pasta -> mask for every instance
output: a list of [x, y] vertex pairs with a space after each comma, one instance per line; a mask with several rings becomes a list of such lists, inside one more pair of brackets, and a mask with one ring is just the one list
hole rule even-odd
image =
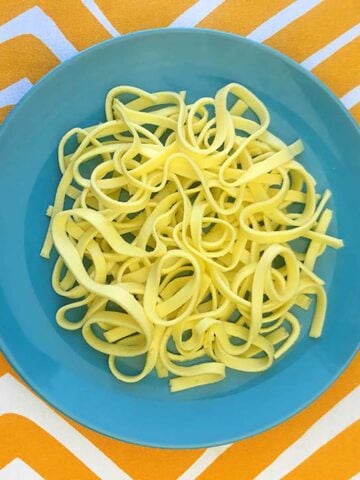
[[[122, 382], [137, 382], [155, 369], [158, 377], [169, 377], [170, 390], [174, 392], [224, 380], [227, 368], [245, 372], [259, 372], [267, 369], [295, 343], [302, 327], [292, 310], [294, 306], [308, 310], [313, 294], [317, 300], [309, 333], [310, 337], [320, 337], [323, 328], [327, 299], [323, 281], [314, 271], [316, 260], [327, 247], [340, 248], [343, 242], [327, 233], [333, 213], [326, 205], [331, 192], [316, 193], [315, 180], [296, 158], [304, 150], [300, 139], [289, 146], [269, 132], [269, 112], [261, 101], [242, 85], [232, 83], [218, 90], [214, 98], [205, 97], [187, 105], [185, 92], [165, 92], [151, 93], [129, 86], [114, 87], [105, 98], [106, 122], [89, 127], [71, 129], [60, 141], [58, 155], [61, 177], [53, 204], [47, 211], [51, 223], [40, 255], [48, 259], [54, 244], [59, 255], [54, 267], [52, 281], [54, 291], [70, 300], [56, 312], [56, 321], [61, 327], [70, 330], [81, 329], [83, 337], [91, 347], [107, 355], [110, 372]], [[144, 357], [144, 365], [139, 373], [129, 366], [132, 357]]]

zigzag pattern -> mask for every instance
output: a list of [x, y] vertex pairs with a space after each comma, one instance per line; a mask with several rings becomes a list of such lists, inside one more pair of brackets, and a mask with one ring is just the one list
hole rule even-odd
[[0, 27], [0, 43], [4, 42], [19, 35], [29, 34], [33, 35], [43, 42], [54, 54], [60, 61], [66, 60], [76, 54], [77, 51], [74, 47], [61, 32], [54, 21], [49, 17], [38, 7], [33, 7], [6, 23]]
[[[283, 424], [256, 437], [231, 445], [194, 451], [171, 451], [151, 449], [125, 444], [101, 436], [65, 419], [42, 401], [17, 379], [16, 375], [0, 354], [0, 440], [7, 448], [0, 448], [0, 480], [14, 478], [25, 480], [76, 478], [82, 479], [157, 480], [279, 480], [303, 480], [316, 471], [319, 479], [337, 480], [355, 477], [360, 468], [359, 436], [360, 390], [355, 383], [360, 364], [359, 357], [335, 384], [311, 406]], [[246, 0], [185, 0], [141, 2], [130, 0], [8, 0], [0, 8], [0, 121], [42, 75], [59, 63], [76, 54], [79, 50], [99, 41], [135, 30], [163, 26], [198, 26], [220, 29], [241, 34], [274, 47], [293, 57], [329, 85], [355, 117], [360, 120], [360, 73], [357, 60], [360, 49], [360, 13], [358, 0], [283, 0], [250, 2]], [[44, 448], [52, 452], [51, 461], [44, 461]], [[340, 444], [344, 456], [338, 454]]]

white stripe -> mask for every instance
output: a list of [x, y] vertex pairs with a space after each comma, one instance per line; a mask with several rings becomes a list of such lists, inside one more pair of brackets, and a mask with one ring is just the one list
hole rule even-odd
[[198, 0], [197, 2], [184, 12], [169, 25], [171, 27], [193, 27], [203, 20], [207, 16], [214, 10], [226, 0]]
[[16, 458], [0, 470], [0, 480], [45, 480], [28, 465], [19, 458]]
[[303, 462], [324, 445], [344, 430], [355, 422], [360, 419], [360, 387], [357, 387], [317, 421], [296, 441], [289, 447], [269, 466], [258, 475], [254, 480], [270, 480], [283, 478], [290, 472]]
[[28, 78], [23, 78], [2, 90], [0, 90], [0, 108], [10, 105], [15, 105], [32, 86], [32, 84]]
[[306, 13], [320, 3], [323, 0], [296, 0], [288, 6], [263, 23], [247, 36], [249, 38], [259, 42], [263, 42], [285, 27], [292, 22]]
[[332, 55], [349, 43], [355, 39], [360, 35], [360, 23], [345, 32], [334, 40], [321, 49], [319, 50], [302, 62], [302, 66], [310, 70], [314, 69], [317, 66]]
[[31, 34], [38, 38], [57, 56], [60, 61], [63, 61], [75, 55], [77, 51], [75, 48], [63, 34], [54, 21], [42, 11], [39, 7], [35, 6], [0, 26], [0, 43], [4, 42], [15, 37], [26, 34]]
[[129, 476], [100, 450], [45, 403], [25, 387], [10, 374], [6, 374], [0, 378], [0, 416], [8, 413], [12, 413], [24, 416], [38, 425], [58, 441], [99, 477], [103, 480], [132, 480]]
[[229, 444], [227, 445], [213, 447], [206, 449], [204, 453], [177, 479], [180, 480], [193, 480], [199, 476], [202, 473], [219, 457], [233, 444]]
[[342, 97], [341, 100], [344, 105], [347, 109], [351, 109], [354, 106], [359, 102], [360, 102], [360, 85], [358, 85]]
[[360, 480], [360, 473], [356, 473], [358, 474], [355, 474], [355, 476], [351, 477], [352, 478], [348, 480]]
[[98, 6], [95, 1], [96, 0], [81, 0], [83, 4], [91, 13], [103, 26], [111, 35], [115, 37], [121, 35], [118, 31], [112, 24], [104, 14], [100, 8]]

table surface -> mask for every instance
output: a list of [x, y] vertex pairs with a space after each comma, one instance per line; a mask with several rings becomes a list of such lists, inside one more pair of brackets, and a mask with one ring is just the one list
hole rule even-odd
[[[43, 478], [47, 480], [90, 480], [98, 478], [106, 480], [192, 480], [197, 478], [203, 480], [344, 480], [360, 478], [360, 392], [360, 357], [355, 358], [343, 374], [325, 393], [306, 409], [282, 424], [254, 437], [229, 445], [200, 450], [176, 451], [146, 448], [115, 441], [76, 424], [48, 406], [29, 389], [0, 354], [0, 480], [33, 480]], [[56, 65], [95, 43], [136, 30], [159, 27], [196, 27], [213, 28], [243, 35], [276, 48], [301, 63], [330, 87], [359, 122], [360, 120], [360, 0], [148, 0], [0, 0], [0, 123], [31, 86]]]

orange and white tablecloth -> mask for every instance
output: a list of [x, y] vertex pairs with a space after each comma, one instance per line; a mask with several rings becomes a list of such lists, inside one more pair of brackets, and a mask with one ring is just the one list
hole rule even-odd
[[[359, 355], [336, 382], [310, 406], [286, 422], [261, 434], [234, 444], [202, 450], [177, 451], [153, 449], [131, 445], [110, 439], [76, 424], [49, 407], [24, 384], [0, 353], [0, 480], [90, 480], [98, 478], [105, 480], [281, 480], [337, 480], [360, 479], [360, 397], [360, 360]], [[233, 32], [267, 44], [285, 53], [310, 70], [331, 88], [359, 122], [360, 114], [360, 0], [105, 0], [0, 0], [0, 123], [25, 92], [47, 72], [61, 62], [95, 43], [136, 30], [158, 27], [204, 27]]]

